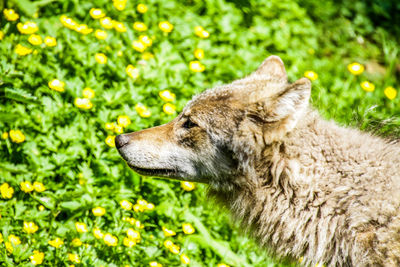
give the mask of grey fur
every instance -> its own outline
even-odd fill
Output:
[[[160,147],[173,145],[187,150],[191,158],[182,158],[182,162],[196,168],[198,177],[192,175],[191,180],[210,183],[210,193],[230,209],[235,217],[240,219],[245,227],[251,231],[258,242],[271,252],[281,257],[303,258],[302,264],[309,266],[319,263],[329,266],[400,266],[400,145],[355,129],[344,128],[331,121],[324,121],[313,108],[308,107],[311,85],[305,77],[292,84],[288,84],[283,63],[278,57],[272,56],[264,61],[257,71],[245,78],[224,86],[206,91],[193,99],[178,118],[162,127],[162,131],[150,129],[128,135],[139,151],[141,144],[150,143]],[[135,162],[135,153],[129,150],[129,146],[119,150],[127,162]],[[140,157],[148,159],[148,169],[157,164],[157,158],[142,153]],[[183,122],[189,118],[199,126],[190,129],[182,129]],[[171,153],[174,163],[180,162],[179,155]],[[159,176],[173,178],[183,178],[168,174]],[[163,164],[169,160],[163,153]],[[146,166],[142,159],[141,167]]]

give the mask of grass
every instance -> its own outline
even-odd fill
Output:
[[[216,266],[223,263],[232,266],[290,266],[270,258],[240,231],[225,212],[217,209],[205,197],[206,186],[199,184],[191,191],[179,182],[139,176],[127,167],[113,146],[113,137],[121,132],[135,131],[164,123],[174,118],[192,96],[204,90],[249,74],[269,55],[278,54],[284,61],[292,82],[311,71],[319,77],[313,81],[312,103],[326,118],[381,134],[399,136],[400,114],[398,47],[397,28],[385,28],[371,16],[372,6],[360,2],[337,5],[335,1],[316,2],[283,0],[262,1],[128,1],[124,7],[124,1],[41,1],[15,0],[6,2],[19,15],[15,22],[9,10],[3,12],[0,21],[0,127],[2,135],[0,142],[0,186],[2,200],[0,204],[0,261],[5,266],[31,266],[39,263],[45,266],[151,266],[185,266],[189,257],[191,266]],[[56,38],[56,46],[49,46],[23,32],[35,31],[35,27],[19,30],[17,24],[33,21],[39,27],[35,33],[43,40],[48,36]],[[111,19],[122,23],[124,27],[108,29],[108,22],[90,16],[91,8],[99,8]],[[366,70],[356,76],[348,70],[348,64],[359,62]],[[183,223],[190,223],[196,232],[187,235],[182,228]],[[360,84],[367,80],[376,87],[369,93]],[[147,29],[141,32],[133,27],[133,22],[143,22]],[[162,99],[159,93],[166,90],[173,93]],[[142,34],[148,37],[133,47],[132,42],[140,40]],[[165,240],[170,240],[179,247],[165,246]],[[204,58],[195,53],[196,48],[204,51]],[[171,237],[162,227],[177,233]],[[85,34],[83,24],[93,31]],[[168,21],[173,28],[168,23],[160,28],[159,22]],[[98,228],[104,236],[93,232]],[[385,9],[380,9],[379,15],[385,14]],[[124,200],[136,205],[132,208]],[[190,67],[192,60],[198,66]]]

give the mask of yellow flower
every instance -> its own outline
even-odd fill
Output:
[[[123,245],[130,248],[136,245],[136,241],[126,237],[124,237],[123,241]]]
[[[34,250],[32,255],[28,258],[30,258],[31,262],[33,265],[37,265],[42,264],[42,263],[44,259],[44,253],[37,250]]]
[[[141,237],[140,232],[137,231],[131,228],[129,228],[126,233],[129,238],[137,242],[140,242]]]
[[[384,90],[384,93],[387,98],[391,100],[392,100],[397,96],[397,92],[396,89],[390,86],[388,88],[387,86]]]
[[[9,133],[10,138],[12,142],[17,143],[21,143],[25,141],[25,135],[19,130],[10,130]]]
[[[25,181],[20,183],[21,190],[25,192],[26,193],[28,193],[34,190],[34,188],[30,181]]]
[[[103,53],[96,53],[95,55],[95,59],[99,64],[103,64],[107,63],[107,56]]]
[[[140,42],[142,42],[146,47],[150,47],[152,44],[152,40],[149,36],[145,35],[140,35],[139,38]]]
[[[35,191],[40,193],[41,192],[45,191],[46,188],[45,187],[43,184],[43,183],[35,181],[33,184],[34,189]]]
[[[8,240],[9,241],[5,242],[5,246],[7,250],[9,253],[13,253],[14,246],[16,246],[20,244],[21,244],[20,238],[12,234],[8,236]]]
[[[75,25],[74,30],[85,35],[89,34],[94,31],[93,30],[93,29],[88,27],[86,24],[81,24],[76,26]]]
[[[133,24],[133,28],[138,31],[141,32],[142,32],[147,30],[147,26],[142,22],[136,22]]]
[[[18,13],[14,12],[16,11],[12,9],[4,9],[3,11],[4,17],[7,19],[5,20],[12,21],[16,21],[19,17]]]
[[[106,210],[104,208],[100,207],[95,207],[97,208],[93,208],[92,211],[93,215],[96,216],[103,216],[106,212]]]
[[[120,115],[119,117],[118,115],[117,121],[118,125],[122,126],[123,127],[127,127],[130,123],[131,125],[131,121],[129,117],[125,115]]]
[[[77,247],[81,246],[82,244],[81,240],[78,238],[74,238],[71,242],[72,246]]]
[[[170,103],[167,103],[163,105],[163,110],[166,114],[171,115],[175,113],[176,109],[175,105],[174,105]]]
[[[135,40],[135,41],[132,42],[132,45],[133,49],[134,49],[139,52],[143,52],[146,48],[146,46],[143,42]]]
[[[31,34],[28,39],[28,42],[32,44],[33,45],[41,45],[43,42],[41,36],[36,34]]]
[[[139,205],[140,209],[140,211],[144,211],[144,209],[146,209],[148,202],[146,200],[142,199],[139,200],[138,198],[137,203]]]
[[[115,8],[119,11],[121,11],[125,9],[126,5],[126,0],[113,0],[113,4]]]
[[[44,40],[45,45],[49,47],[53,47],[57,45],[57,42],[55,38],[54,37],[46,36]]]
[[[190,69],[194,72],[203,72],[205,69],[205,67],[201,62],[197,61],[191,61],[189,65]]]
[[[148,11],[148,7],[144,4],[138,4],[137,6],[137,10],[138,12],[143,14],[147,12]]]
[[[123,209],[127,210],[131,210],[133,205],[130,201],[126,200],[122,200],[121,202],[120,200],[120,205]]]
[[[90,88],[86,87],[88,88],[84,88],[82,92],[82,93],[85,98],[89,98],[90,99],[94,97],[95,95],[95,91]]]
[[[11,199],[13,195],[14,191],[15,190],[11,187],[10,187],[8,183],[3,183],[0,187],[0,189],[1,195],[3,199]]]
[[[56,91],[61,92],[63,92],[65,90],[64,85],[65,87],[65,83],[64,82],[57,79],[55,79],[51,80],[48,84],[49,88]]]
[[[115,126],[115,123],[106,123],[105,126],[106,129],[109,130],[113,130]]]
[[[80,264],[79,263],[81,262],[78,255],[76,254],[68,253],[68,260],[74,263]]]
[[[93,106],[92,101],[91,103],[90,99],[86,98],[75,98],[74,103],[75,106],[82,109],[87,109],[87,110],[92,108]]]
[[[180,258],[182,263],[185,264],[189,264],[190,263],[190,259],[187,255],[183,254],[181,254]]]
[[[195,58],[199,59],[200,60],[204,58],[204,50],[199,48],[197,48],[196,50],[195,48],[194,54]]]
[[[88,231],[87,227],[85,223],[76,222],[75,225],[77,232],[82,233],[86,232]]]
[[[165,240],[163,244],[164,244],[164,245],[167,249],[171,248],[174,244],[171,240]]]
[[[133,210],[136,212],[141,212],[145,210],[140,206],[141,205],[136,204],[133,206]]]
[[[105,143],[110,147],[115,147],[115,136],[110,136],[110,135],[106,137]]]
[[[172,93],[168,90],[164,90],[159,92],[159,95],[161,99],[167,102],[174,101],[175,99],[175,94]]]
[[[134,224],[135,226],[136,227],[140,229],[143,229],[144,227],[144,225],[138,220],[136,220]]]
[[[92,8],[89,13],[90,13],[90,16],[94,19],[99,19],[105,17],[106,14],[100,9],[96,8]]]
[[[105,17],[101,19],[100,18],[100,22],[101,26],[105,28],[106,29],[112,29],[114,25],[113,26],[113,22],[111,18],[109,17]]]
[[[25,232],[29,234],[34,233],[38,230],[38,226],[33,222],[28,222],[24,221],[24,225],[23,228]]]
[[[115,22],[113,25],[114,29],[119,32],[126,32],[127,30],[126,26],[121,22]]]
[[[181,187],[186,191],[191,191],[195,189],[195,184],[193,182],[183,181],[181,183]]]
[[[98,29],[95,32],[95,37],[100,40],[105,40],[107,37],[107,33],[105,31]]]
[[[132,65],[130,64],[126,67],[126,71],[127,75],[134,79],[138,78],[139,76],[139,69],[138,69]]]
[[[95,228],[94,230],[93,228],[93,234],[95,237],[95,238],[99,239],[103,238],[104,235],[99,228]]]
[[[360,75],[364,70],[364,66],[356,62],[352,63],[347,66],[348,70],[348,71],[354,75]]]
[[[11,242],[7,241],[6,243],[5,241],[5,246],[6,250],[10,253],[13,253],[13,244],[12,246]]]
[[[44,211],[45,209],[46,208],[42,205],[41,205],[38,207],[39,211]]]
[[[201,38],[205,38],[204,39],[209,37],[209,32],[205,30],[202,26],[196,26],[194,29],[195,35],[196,35]]]
[[[196,231],[195,230],[192,225],[188,223],[184,223],[183,225],[182,223],[182,228],[184,233],[187,234],[192,234]]]
[[[114,132],[118,134],[122,134],[123,132],[123,127],[120,125],[115,125],[114,130]]]
[[[151,116],[151,112],[147,107],[140,103],[138,103],[135,107],[135,109],[139,115],[140,116],[144,118],[150,117]]]
[[[8,237],[8,241],[14,245],[17,245],[21,244],[20,238],[19,237],[14,235],[15,234],[10,234]]]
[[[304,74],[304,76],[312,81],[316,80],[317,78],[318,80],[318,74],[313,71],[306,71]]]
[[[19,23],[17,25],[17,29],[18,29],[20,33],[25,34],[32,34],[38,31],[39,28],[38,27],[36,23],[31,21],[28,21],[24,23],[25,24]]]
[[[152,267],[162,267],[162,264],[159,263],[155,261],[153,261],[149,263],[149,266]]]
[[[63,240],[62,240],[58,237],[53,240],[48,241],[48,244],[56,248],[60,248],[64,243]]]
[[[75,31],[78,26],[77,22],[76,22],[72,19],[66,16],[67,15],[62,15],[61,17],[60,15],[60,20],[62,24],[66,27],[70,29],[75,29]]]
[[[147,210],[153,210],[155,207],[153,203],[148,203],[146,207]]]
[[[33,50],[27,47],[20,45],[22,44],[17,44],[17,45],[15,49],[15,53],[19,55],[20,56],[24,56],[32,53]]]
[[[180,250],[180,247],[179,246],[174,244],[175,245],[173,245],[169,248],[170,252],[172,252],[174,254],[179,254]]]
[[[0,30],[0,39],[1,41],[4,37],[4,32]]]
[[[216,266],[218,267],[231,267],[229,265],[222,263],[221,263]]]
[[[145,60],[149,60],[155,57],[154,56],[152,53],[148,52],[144,52],[142,55],[142,59]]]
[[[9,136],[8,132],[3,132],[1,136],[3,140],[4,139],[5,140],[6,138],[7,140]]]
[[[165,237],[175,236],[176,234],[176,232],[172,230],[170,230],[166,228],[163,226],[162,229]]]
[[[170,22],[166,21],[163,21],[159,23],[159,27],[161,31],[168,33],[172,31],[174,27]]]
[[[109,233],[108,233],[104,235],[103,239],[106,245],[111,246],[117,246],[118,242],[118,241],[117,237],[114,236]]]
[[[375,86],[374,84],[367,81],[365,81],[360,84],[363,90],[368,91],[366,92],[371,92],[375,90]]]
[[[2,233],[0,233],[0,244],[3,243],[4,239]]]
[[[127,217],[123,217],[122,220],[127,222],[131,224],[131,225],[135,225],[136,221],[134,218]]]

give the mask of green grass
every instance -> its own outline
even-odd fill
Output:
[[[77,265],[86,266],[149,266],[149,262],[156,261],[164,266],[184,266],[180,259],[182,253],[190,257],[190,266],[216,266],[221,263],[237,266],[289,266],[270,258],[231,221],[227,213],[215,208],[215,204],[205,197],[205,185],[198,185],[194,191],[184,191],[179,182],[139,176],[127,167],[115,149],[105,143],[107,136],[116,136],[115,132],[106,129],[106,123],[116,122],[119,115],[127,115],[132,120],[123,132],[135,131],[164,123],[174,118],[192,96],[206,89],[244,76],[255,70],[265,57],[277,53],[284,61],[292,82],[311,70],[319,75],[313,83],[312,103],[326,118],[381,134],[400,136],[400,95],[390,100],[383,91],[388,87],[399,89],[399,41],[395,38],[398,27],[388,27],[392,10],[373,1],[371,5],[360,2],[339,5],[333,0],[324,2],[280,0],[264,1],[173,1],[151,0],[143,2],[149,9],[144,15],[136,11],[137,1],[128,1],[124,10],[118,11],[110,1],[40,1],[16,0],[8,2],[6,8],[14,8],[20,17],[17,21],[9,21],[1,14],[0,28],[4,36],[0,42],[0,132],[10,134],[10,130],[20,130],[26,139],[18,144],[4,134],[0,142],[0,185],[4,186],[0,206],[0,231],[4,240],[0,244],[0,261],[5,266],[32,266],[30,257],[35,249],[46,254],[42,265],[53,266]],[[16,27],[18,22],[34,21],[40,29],[35,33],[42,37],[51,36],[56,38],[57,46],[33,45],[28,42],[29,34],[21,34]],[[85,35],[64,27],[60,20],[62,14],[95,30],[102,29],[108,33],[105,40],[97,40],[93,32]],[[100,8],[111,18],[124,24],[127,32],[104,28],[88,14],[91,8]],[[144,51],[154,54],[152,59],[142,60],[143,53],[133,50],[131,43],[142,35],[148,35],[153,44]],[[141,212],[123,209],[119,202],[126,199],[133,203],[143,199],[155,205],[155,209]],[[80,109],[73,103],[87,86],[95,91],[91,109]],[[161,90],[169,90],[177,96],[172,103],[178,111],[170,115],[163,112],[164,101],[158,96]],[[204,49],[205,57],[200,60],[206,70],[197,73],[190,70],[189,63],[196,60],[193,53],[196,48]],[[142,240],[129,249],[122,243],[129,227],[139,231]],[[112,247],[92,234],[95,227],[118,238],[118,244]],[[45,191],[24,192],[20,184],[25,181],[44,183]],[[351,62],[359,62],[367,69],[356,77],[346,69]],[[52,91],[47,84],[55,78],[65,83],[64,92]],[[163,244],[167,238],[180,247],[180,254],[172,254]],[[141,117],[135,108],[139,102],[151,111],[151,117]],[[170,33],[161,32],[158,23],[167,20],[175,27]],[[139,70],[139,78],[130,78],[125,69],[130,63]],[[5,249],[10,235],[19,236],[21,243],[12,248]],[[15,51],[18,43],[33,50],[31,54],[20,56]],[[201,26],[209,32],[209,38],[199,38],[194,31],[195,26]],[[26,233],[23,222],[34,222],[39,228],[33,233]],[[365,92],[359,84],[368,80],[376,86],[373,92]],[[132,26],[135,21],[145,22],[149,30],[138,32]],[[196,232],[188,235],[182,232],[182,223],[191,223]],[[104,53],[108,59],[105,65],[95,61],[95,53]],[[91,212],[94,207],[103,207],[107,212],[98,218]],[[88,231],[80,234],[75,227],[76,222],[85,223]],[[64,242],[59,248],[52,247],[48,242],[58,237]],[[129,224],[123,217],[136,218],[144,228]],[[15,190],[11,198],[6,198],[4,182]],[[165,237],[162,226],[177,232],[175,236]],[[76,254],[81,263],[73,263],[67,254]],[[75,247],[71,241],[78,237],[83,244]]]

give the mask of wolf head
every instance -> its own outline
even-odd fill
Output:
[[[253,171],[258,166],[252,166],[252,162],[258,162],[255,158],[263,156],[265,148],[279,141],[294,129],[307,109],[310,96],[311,84],[308,79],[302,78],[292,84],[288,83],[283,61],[278,56],[269,56],[255,72],[244,78],[229,84],[210,89],[193,98],[173,121],[163,125],[140,131],[117,136],[116,143],[119,152],[133,170],[143,175],[162,177],[208,183],[212,186],[219,187],[224,184],[232,185],[239,184],[243,173]]]

